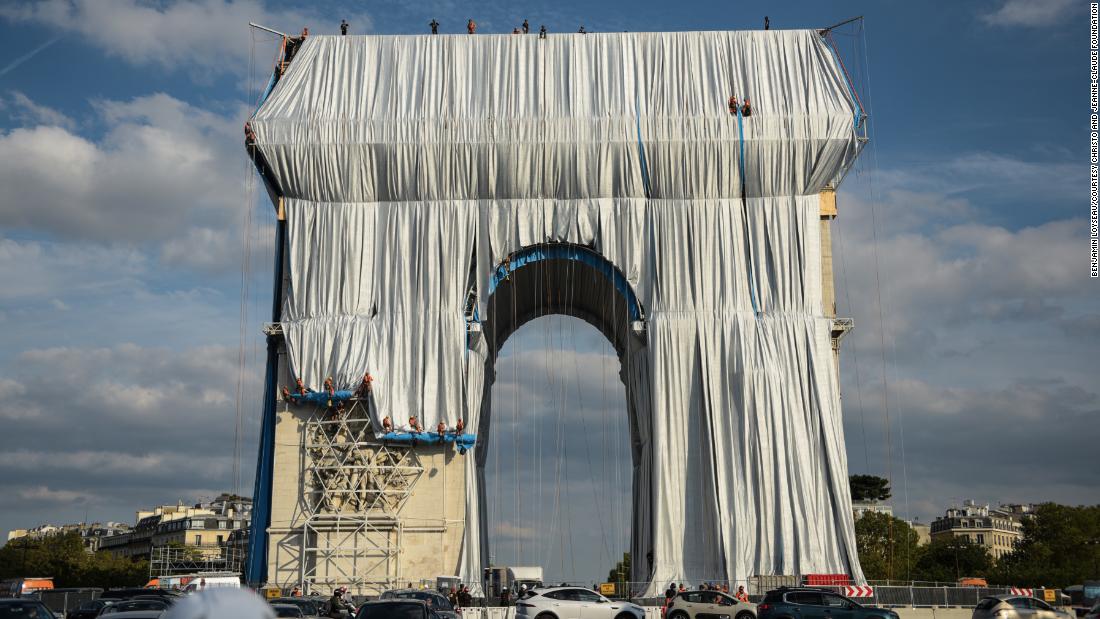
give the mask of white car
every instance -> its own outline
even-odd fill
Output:
[[[577,587],[539,588],[529,592],[528,596],[517,601],[516,606],[517,619],[645,619],[645,611],[642,607],[629,603],[613,601],[591,590]]]
[[[748,602],[739,601],[731,595],[722,592],[709,590],[679,592],[667,607],[665,615],[666,619],[757,619],[756,605]]]

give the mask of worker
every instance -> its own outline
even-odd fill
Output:
[[[438,28],[439,24],[433,17],[433,19],[429,24],[429,25],[431,29],[431,34],[436,35],[438,34]]]
[[[745,602],[749,602],[749,598],[745,590],[744,586],[739,586],[735,597],[738,601]]]
[[[769,30],[770,28],[770,20],[768,16],[764,16],[764,30]]]
[[[459,595],[460,604],[464,607],[470,606],[472,602],[472,596],[469,589],[467,585],[463,584],[461,588]]]
[[[305,387],[302,379],[297,377],[296,382],[296,393],[301,396],[305,395],[312,391]]]
[[[469,19],[467,25],[468,34],[475,34],[477,26],[476,22],[472,19]]]
[[[334,383],[333,378],[330,376],[325,379],[323,384],[324,390],[328,393],[330,397],[333,396],[335,392],[334,387]]]
[[[742,116],[746,117],[750,117],[752,114],[752,109],[750,100],[747,96],[741,109]]]
[[[513,30],[512,34],[520,34],[521,32],[519,27],[515,27]]]
[[[292,597],[300,597],[302,594],[301,588],[297,585],[293,587],[291,594]]]
[[[414,432],[420,433],[422,430],[419,420],[414,416],[410,416],[409,421],[410,426]]]
[[[346,36],[348,31],[349,25],[347,21],[342,19],[340,25],[340,33],[342,36]]]
[[[547,30],[545,26],[546,25],[541,25],[540,28],[539,38],[541,39],[545,39],[547,34]]]
[[[731,95],[728,102],[729,111],[731,115],[736,115],[739,108],[739,103],[737,98],[735,95]]]
[[[529,23],[527,19],[524,19],[523,23],[522,24],[522,30],[523,34],[529,34]]]
[[[384,432],[387,433],[392,432],[393,428],[392,422],[389,416],[385,416],[382,423]]]
[[[448,596],[448,600],[452,607],[456,607],[458,605],[458,601],[457,592],[455,588],[451,586]]]
[[[464,421],[460,418],[457,422],[455,430],[456,434],[460,435],[463,433],[464,427]]]
[[[578,33],[582,34],[586,34],[586,30],[583,24],[579,27]]]
[[[446,426],[444,422],[440,421],[437,425],[437,432],[442,440],[445,436],[446,430]]]
[[[253,146],[256,142],[256,137],[254,132],[249,121],[244,124],[245,142],[247,146]]]
[[[288,387],[284,386],[282,388],[282,397],[284,402],[291,402],[293,399]]]
[[[368,371],[364,376],[359,387],[357,395],[361,398],[367,398],[372,391],[373,378]]]

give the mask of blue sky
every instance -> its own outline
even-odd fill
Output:
[[[837,244],[838,303],[858,326],[843,344],[842,373],[850,469],[892,476],[898,512],[928,520],[957,500],[1100,502],[1094,454],[1100,407],[1095,379],[1100,327],[1097,281],[1087,278],[1087,3],[1067,0],[990,0],[986,2],[631,2],[320,2],[298,5],[258,0],[15,2],[0,5],[0,29],[8,54],[0,66],[0,306],[0,422],[0,529],[89,518],[132,521],[132,511],[155,502],[196,499],[234,486],[233,431],[238,398],[246,419],[242,488],[250,487],[262,354],[256,335],[269,307],[272,211],[260,187],[250,187],[240,128],[252,97],[267,79],[276,42],[247,28],[249,19],[288,31],[334,32],[343,17],[356,33],[420,33],[434,17],[446,32],[460,32],[469,16],[486,32],[508,32],[525,18],[552,31],[758,29],[767,13],[774,28],[821,27],[861,13],[866,17],[865,40],[848,28],[836,35],[872,109],[876,140],[842,187]],[[502,450],[503,463],[491,471],[495,553],[500,561],[546,561],[552,578],[595,579],[625,547],[627,532],[615,519],[630,494],[608,480],[625,465],[625,423],[615,361],[598,334],[573,320],[543,319],[517,333],[500,361],[519,375],[560,372],[576,399],[521,403],[516,394],[538,387],[510,381],[503,370],[494,391],[501,417],[529,433],[554,427],[559,409],[568,424],[594,414],[600,425],[585,455],[565,464],[575,511],[558,521],[559,550],[523,541],[548,523],[515,508],[514,490],[538,475],[539,463]],[[251,266],[246,278],[244,373],[238,366],[245,239]],[[561,336],[577,354],[547,356],[547,338]],[[516,404],[537,416],[530,423],[515,413]],[[591,481],[590,468],[608,472]]]

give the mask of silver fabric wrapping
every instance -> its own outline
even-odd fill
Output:
[[[633,580],[649,581],[651,595],[670,582],[747,578],[759,574],[848,573],[862,581],[855,547],[836,369],[822,304],[818,191],[841,178],[861,149],[855,130],[857,108],[833,55],[813,31],[768,31],[518,36],[435,36],[310,37],[252,121],[258,147],[271,167],[289,219],[290,281],[283,322],[293,371],[315,389],[331,374],[339,387],[352,388],[366,370],[374,376],[375,415],[392,417],[399,428],[414,414],[429,428],[464,418],[468,427],[487,437],[493,359],[483,340],[467,337],[464,310],[472,268],[480,317],[488,316],[490,271],[513,251],[556,240],[590,246],[623,272],[646,311],[646,341],[622,356],[634,453]],[[464,578],[477,582],[487,553],[483,472],[486,445],[467,464],[467,525],[460,567]],[[726,109],[728,96],[751,97],[754,114],[740,123]]]

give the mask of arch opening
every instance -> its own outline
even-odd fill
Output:
[[[492,437],[493,420],[512,425],[532,411],[501,401],[500,411],[510,410],[516,415],[501,417],[494,414],[493,387],[498,375],[506,376],[511,384],[516,382],[506,366],[497,367],[497,362],[512,336],[535,320],[558,320],[559,326],[571,318],[586,322],[603,336],[618,361],[618,381],[608,381],[606,396],[609,410],[622,409],[628,414],[609,425],[603,418],[601,431],[626,434],[631,467],[616,477],[616,484],[625,484],[627,498],[623,502],[600,505],[605,520],[580,526],[605,527],[600,533],[601,540],[612,540],[599,556],[611,560],[590,575],[603,574],[621,559],[624,550],[645,556],[652,545],[648,539],[649,523],[639,526],[640,506],[650,503],[649,483],[639,483],[639,472],[646,460],[640,428],[649,412],[639,410],[649,399],[637,396],[634,364],[645,355],[644,308],[622,271],[595,250],[566,242],[531,245],[513,253],[490,273],[485,317],[480,326],[486,343],[486,380],[478,435]],[[477,467],[482,564],[488,566],[518,555],[514,552],[496,556],[501,531],[489,531],[491,516],[489,494],[494,489],[487,483],[486,468],[496,465],[494,458],[512,455],[517,447],[495,439],[477,442]],[[592,448],[584,421],[559,411],[554,424],[571,423],[566,432],[559,426],[540,452],[537,443],[527,459],[545,458],[551,449],[564,449],[570,456],[589,462]],[[644,560],[635,562],[625,581],[645,580],[651,567]],[[555,564],[543,566],[549,576],[559,573],[557,561],[566,561],[566,550],[545,553]],[[619,536],[606,530],[627,531],[628,546],[612,548]],[[580,392],[580,375],[557,377]],[[559,517],[556,530],[534,533],[556,535],[551,542],[558,543],[562,525]],[[559,341],[567,353],[578,355],[574,342]],[[586,499],[568,488],[562,492],[573,494],[578,501]],[[588,495],[587,500],[599,504],[599,499]],[[570,473],[565,483],[578,479]],[[513,517],[522,516],[519,509],[512,511]],[[555,405],[567,406],[559,397]],[[518,389],[523,381],[508,386]],[[589,337],[590,344],[602,338]],[[560,484],[562,480],[555,478],[550,483]],[[599,451],[603,437],[594,447]],[[513,342],[523,342],[523,334]],[[529,532],[518,528],[516,534]],[[580,484],[592,483],[581,478]]]

